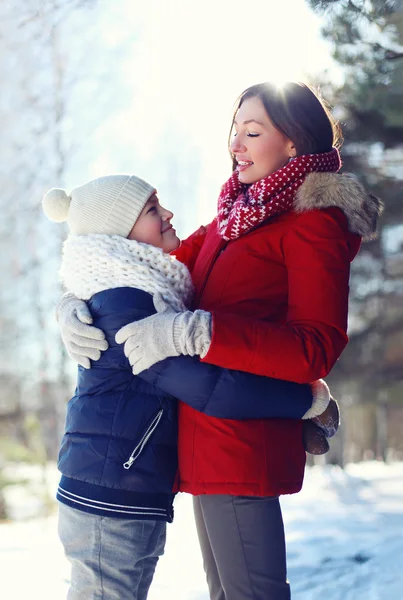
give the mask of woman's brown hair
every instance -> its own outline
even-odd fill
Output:
[[[324,101],[308,86],[302,83],[288,82],[279,88],[270,83],[263,83],[251,86],[242,93],[237,100],[234,112],[229,139],[229,144],[231,136],[236,113],[246,99],[254,97],[258,97],[264,105],[267,114],[274,126],[278,130],[295,144],[297,155],[322,153],[328,152],[334,147],[340,147],[342,143],[342,135],[340,126],[333,116]],[[237,162],[233,160],[234,170]]]

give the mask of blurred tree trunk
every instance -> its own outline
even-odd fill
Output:
[[[378,400],[376,410],[376,432],[377,436],[376,443],[376,458],[385,462],[387,459],[388,443],[388,418],[387,401],[388,399],[386,390],[381,389],[378,395]]]
[[[21,393],[21,406],[23,411],[35,411],[54,425],[43,428],[55,439],[47,445],[53,459],[60,440],[64,418],[65,404],[71,385],[68,375],[67,357],[59,336],[55,336],[54,309],[57,294],[61,294],[50,281],[51,270],[57,279],[57,263],[65,230],[56,226],[49,236],[50,229],[42,214],[40,201],[50,182],[63,187],[71,140],[65,141],[66,123],[69,117],[69,101],[72,90],[82,75],[81,71],[71,68],[71,47],[66,42],[66,22],[73,12],[94,4],[97,0],[67,0],[61,3],[54,0],[32,1],[16,0],[11,3],[0,3],[0,50],[2,57],[0,72],[4,86],[3,100],[0,106],[0,122],[2,126],[2,145],[0,151],[0,174],[2,219],[0,229],[0,250],[5,259],[2,263],[2,293],[0,301],[2,336],[0,347],[0,359],[3,372],[19,378]],[[49,388],[49,380],[60,378],[60,385]],[[56,390],[58,397],[51,396]]]

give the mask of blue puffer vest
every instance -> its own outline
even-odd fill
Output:
[[[123,346],[115,343],[115,334],[123,325],[149,315],[155,311],[151,294],[132,288],[118,288],[97,293],[88,302],[96,326],[104,330],[109,347],[97,362],[93,362],[91,370],[79,367],[77,387],[68,405],[65,433],[59,455],[58,467],[62,474],[57,496],[58,500],[74,508],[92,513],[123,518],[154,519],[173,521],[173,487],[177,469],[177,417],[176,400],[153,385],[133,375],[128,361],[123,352]]]

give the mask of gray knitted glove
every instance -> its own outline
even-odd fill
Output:
[[[56,315],[60,327],[62,340],[68,354],[73,360],[85,368],[89,369],[91,367],[90,360],[97,361],[101,355],[101,351],[108,349],[108,344],[105,338],[103,331],[90,325],[93,321],[91,314],[85,302],[76,298],[73,294],[67,293],[62,296],[56,308]]]
[[[169,357],[177,356],[181,354],[206,356],[211,340],[211,313],[202,310],[178,312],[165,302],[161,294],[157,293],[153,299],[157,313],[142,320],[126,325],[118,331],[115,337],[117,343],[124,343],[124,352],[129,361],[135,375],[149,368],[156,363]]]

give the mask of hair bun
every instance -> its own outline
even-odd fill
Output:
[[[71,199],[65,190],[57,188],[53,188],[45,194],[42,200],[42,205],[45,215],[51,220],[57,222],[63,222],[67,220]]]

